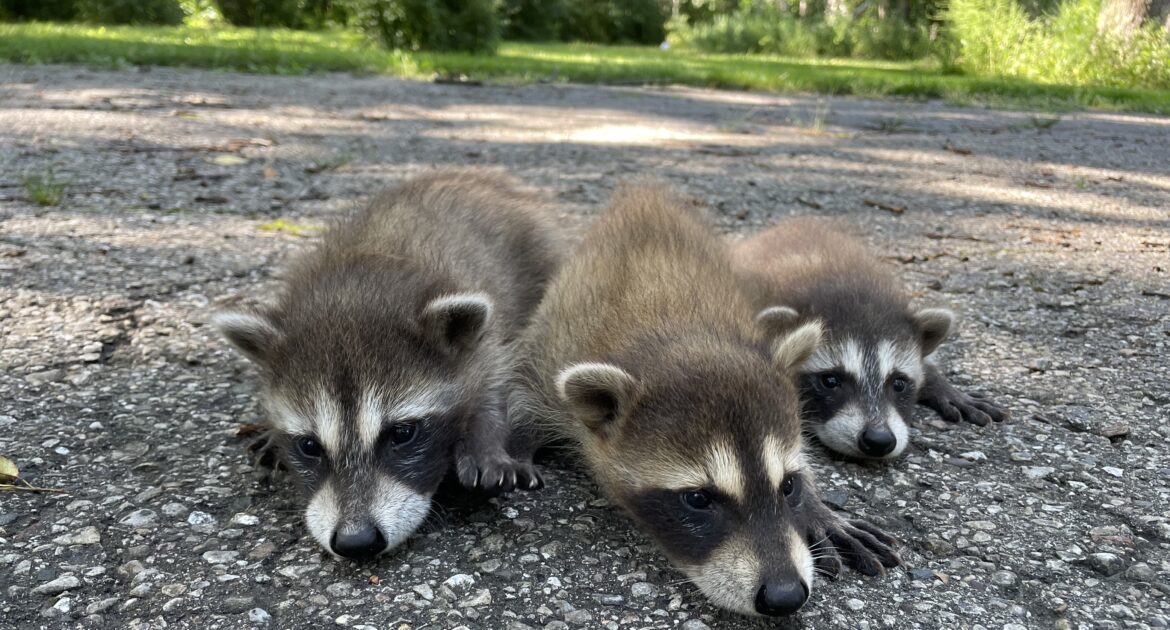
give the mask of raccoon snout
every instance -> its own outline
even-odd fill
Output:
[[[755,605],[756,612],[762,615],[773,616],[784,616],[793,614],[802,607],[809,595],[809,589],[803,580],[766,582],[761,587],[756,596]]]
[[[372,523],[366,523],[355,529],[343,531],[340,527],[334,534],[331,541],[331,548],[336,555],[355,560],[365,560],[370,559],[380,554],[386,549],[387,541],[379,528]]]
[[[882,457],[892,452],[895,448],[897,444],[897,438],[892,432],[884,428],[877,428],[871,427],[865,429],[860,436],[858,445],[861,452],[870,457]]]

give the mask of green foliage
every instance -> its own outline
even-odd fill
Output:
[[[801,20],[770,5],[714,16],[711,20],[692,24],[686,19],[673,20],[669,24],[671,45],[711,52],[732,53],[765,53],[799,57],[823,57],[885,59],[895,60],[924,58],[930,52],[929,29],[925,26],[914,26],[900,20],[891,19],[880,21],[867,15],[855,20],[839,19],[829,22],[817,20]]]
[[[104,24],[128,24],[145,25],[149,24],[170,25],[181,24],[185,16],[184,11],[177,0],[76,0],[77,18],[83,21]]]
[[[179,4],[186,17],[185,22],[192,24],[210,24],[222,22],[223,18],[218,9],[215,0],[179,0]]]
[[[0,14],[6,19],[48,21],[69,21],[76,17],[76,12],[75,0],[0,0]]]
[[[286,27],[295,28],[303,26],[305,22],[302,10],[302,0],[216,0],[219,11],[226,21],[236,26],[257,27]]]
[[[969,73],[987,76],[1019,78],[1048,83],[1170,89],[1170,36],[1154,23],[1135,31],[1126,39],[1097,32],[1097,22],[1102,0],[1067,0],[1055,7],[1054,12],[1035,17],[1013,0],[952,0],[947,15],[950,22],[950,35],[957,42],[953,64]]]
[[[519,41],[554,41],[560,38],[562,29],[568,17],[568,0],[503,0],[500,11],[504,39]]]
[[[562,38],[566,40],[602,43],[626,43],[659,44],[665,37],[665,26],[666,16],[659,0],[568,0],[567,18],[562,31]]]
[[[57,178],[52,167],[49,167],[44,174],[35,174],[26,176],[22,179],[22,183],[30,200],[41,206],[58,206],[63,199],[68,182]]]
[[[361,30],[388,48],[406,50],[456,50],[477,53],[492,53],[499,44],[500,34],[499,18],[494,0],[353,0],[354,21]]]

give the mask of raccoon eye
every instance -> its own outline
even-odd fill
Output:
[[[391,432],[391,441],[393,445],[398,446],[404,445],[412,441],[416,433],[416,423],[401,423],[392,427]]]
[[[299,453],[305,457],[315,459],[324,456],[324,448],[314,438],[308,437],[301,437],[296,444]]]
[[[892,387],[895,392],[900,393],[904,392],[908,386],[906,379],[900,377],[896,377],[892,382]]]
[[[835,389],[841,385],[841,381],[840,377],[832,373],[828,373],[820,375],[820,381],[823,386],[828,389]]]
[[[795,490],[795,476],[789,475],[783,480],[781,488],[784,496],[789,498]]]
[[[684,505],[689,508],[695,510],[706,510],[712,506],[712,499],[708,493],[704,491],[699,490],[697,491],[688,491],[680,494],[680,498]]]

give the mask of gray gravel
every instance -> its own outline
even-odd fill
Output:
[[[545,462],[549,487],[540,493],[472,503],[454,496],[400,552],[363,566],[326,558],[302,527],[287,479],[265,480],[246,455],[237,427],[259,420],[253,372],[204,325],[211,310],[233,299],[254,299],[279,277],[281,261],[310,241],[271,225],[317,226],[380,187],[440,164],[497,164],[554,195],[576,233],[622,176],[655,173],[704,201],[721,230],[742,235],[786,214],[819,212],[855,220],[927,303],[954,307],[964,315],[960,335],[942,351],[959,384],[988,391],[1013,409],[1011,422],[982,429],[944,424],[922,410],[907,457],[884,467],[825,460],[821,482],[835,506],[883,524],[903,540],[906,567],[874,580],[851,574],[817,588],[794,628],[1166,628],[1170,617],[1170,357],[1170,118],[1088,112],[1046,117],[950,106],[672,89],[603,88],[554,85],[465,87],[347,76],[272,77],[149,68],[110,72],[65,66],[0,66],[0,453],[14,459],[30,483],[64,490],[63,494],[0,493],[0,617],[5,627],[234,628],[252,627],[483,628],[732,628],[777,625],[738,618],[707,605],[579,471]],[[70,183],[62,205],[43,209],[27,200],[20,179],[50,168]]]

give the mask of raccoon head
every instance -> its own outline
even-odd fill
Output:
[[[910,314],[896,330],[891,327],[859,327],[833,331],[830,338],[805,364],[801,380],[806,410],[816,436],[827,448],[848,456],[876,459],[890,459],[898,457],[908,445],[908,426],[924,377],[924,361],[949,334],[954,317],[951,311],[943,309],[922,309]]]
[[[489,378],[477,353],[491,316],[492,300],[478,293],[442,296],[426,303],[408,323],[387,320],[384,313],[356,310],[348,313],[343,301],[333,310],[285,305],[270,312],[229,312],[216,315],[213,322],[229,342],[258,366],[262,376],[262,402],[287,462],[308,497],[305,518],[310,532],[323,548],[336,555],[356,559],[369,559],[400,544],[422,523],[429,512],[431,498],[451,463],[453,446],[475,413],[494,412],[488,399]]]
[[[557,393],[573,418],[583,426],[582,450],[604,488],[714,604],[742,614],[787,615],[802,607],[813,584],[813,561],[802,504],[809,471],[802,450],[796,366],[810,355],[820,338],[820,323],[809,323],[786,333],[773,344],[770,363],[766,352],[709,340],[657,339],[629,354],[628,362],[578,363],[562,369],[556,381]]]

